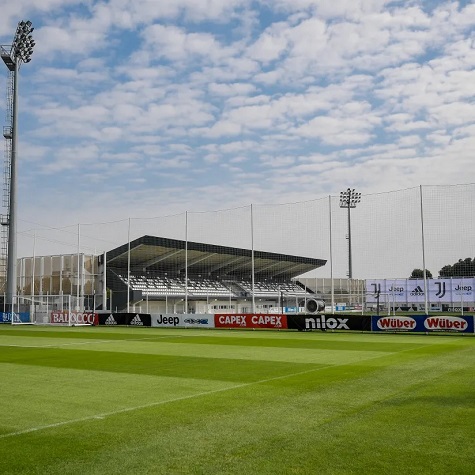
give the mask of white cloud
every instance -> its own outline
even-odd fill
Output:
[[[38,2],[20,0],[2,7],[0,30],[8,43],[19,15],[32,16],[36,45],[32,63],[21,68],[21,134],[20,187],[39,189],[35,200],[23,194],[22,212],[31,216],[42,215],[47,199],[42,192],[52,185],[57,193],[68,193],[79,182],[81,192],[69,198],[68,215],[57,216],[59,221],[78,220],[80,216],[127,216],[137,212],[160,214],[192,208],[212,209],[258,202],[297,201],[333,192],[351,182],[364,192],[381,191],[427,183],[463,182],[475,173],[473,157],[475,130],[474,80],[475,52],[475,4],[464,2],[393,2],[381,0],[227,0],[180,0],[159,2],[152,0],[119,0],[82,2],[53,0]]]

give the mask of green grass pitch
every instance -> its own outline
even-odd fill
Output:
[[[0,325],[0,474],[400,474],[473,474],[475,465],[475,337],[459,335],[425,335],[316,332],[213,330],[90,327],[60,328]]]

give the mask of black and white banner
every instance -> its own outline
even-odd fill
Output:
[[[290,329],[294,329],[302,331],[319,330],[344,330],[367,331],[371,330],[371,316],[351,315],[340,315],[287,315],[287,327]]]
[[[151,314],[131,313],[102,313],[98,315],[99,325],[112,326],[122,325],[133,326],[141,326],[151,327]]]

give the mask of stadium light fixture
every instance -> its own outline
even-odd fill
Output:
[[[351,234],[351,219],[350,210],[356,206],[361,200],[361,193],[356,192],[355,189],[348,188],[347,190],[340,192],[340,208],[347,208],[348,212],[348,237],[347,235],[348,243],[348,278],[352,279],[353,275],[352,270],[352,257]]]
[[[0,46],[0,56],[9,70],[13,75],[11,126],[4,128],[4,138],[11,141],[11,146],[10,167],[9,172],[10,176],[8,204],[8,215],[6,221],[2,220],[2,225],[8,225],[8,230],[7,281],[6,304],[7,310],[13,312],[14,300],[16,293],[17,287],[16,283],[17,279],[17,234],[16,220],[17,200],[16,192],[17,186],[17,159],[18,123],[18,76],[21,63],[30,63],[35,43],[32,36],[33,29],[32,24],[30,20],[19,22],[14,37],[12,44],[8,46]]]

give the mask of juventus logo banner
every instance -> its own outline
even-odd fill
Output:
[[[376,280],[366,280],[366,301],[369,303],[393,304],[394,303],[402,304],[421,303],[425,302],[425,296],[424,281],[421,279],[380,279]],[[427,279],[427,300],[432,303],[449,303],[458,305],[475,303],[475,279],[471,278],[455,278],[451,279]]]

